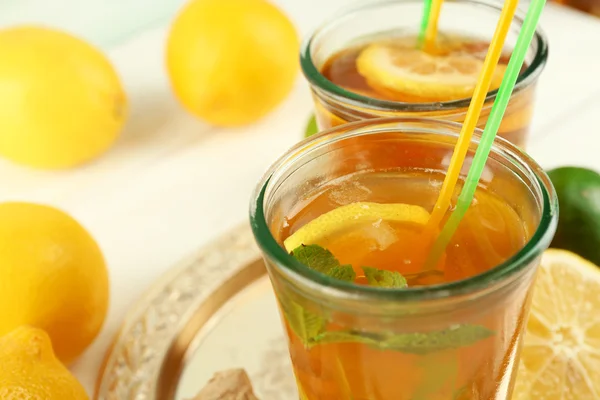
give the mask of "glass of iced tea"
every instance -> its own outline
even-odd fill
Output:
[[[302,400],[434,400],[471,399],[486,400],[510,398],[523,332],[540,255],[551,241],[557,222],[557,199],[548,177],[532,159],[507,141],[500,138],[494,146],[474,200],[453,239],[432,269],[424,267],[429,231],[424,228],[436,200],[460,129],[459,123],[429,119],[388,118],[359,121],[335,127],[295,146],[272,166],[258,186],[251,203],[251,222],[257,243],[262,250],[289,341],[289,349]],[[477,132],[468,155],[472,156],[479,136]]]
[[[342,13],[323,25],[305,42],[301,54],[302,69],[311,86],[315,104],[317,123],[321,130],[347,122],[376,117],[394,116],[425,117],[461,122],[464,118],[503,4],[486,0],[449,0],[444,2],[439,23],[439,32],[436,43],[425,51],[417,38],[423,6],[422,0],[385,0],[364,2]],[[533,40],[498,134],[521,147],[525,145],[533,111],[535,86],[547,60],[548,52],[547,41],[539,30]],[[485,125],[505,69],[523,21],[523,15],[518,11],[506,41],[506,48],[498,66],[479,121],[480,128]]]

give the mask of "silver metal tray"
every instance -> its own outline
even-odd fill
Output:
[[[294,400],[298,398],[282,326],[280,322],[275,299],[259,251],[254,242],[249,226],[243,225],[204,247],[196,254],[161,278],[130,311],[106,358],[100,373],[95,396],[96,400],[153,400],[190,399],[202,388],[215,371],[240,367],[248,372],[258,397],[262,400]]]

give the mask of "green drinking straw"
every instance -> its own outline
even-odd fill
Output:
[[[424,42],[425,38],[426,31],[429,23],[430,13],[431,12],[432,0],[424,0],[423,9],[423,13],[421,21],[420,31],[418,41],[419,39],[419,45],[422,46]]]
[[[443,227],[432,247],[425,264],[426,270],[430,269],[440,257],[455,232],[473,200],[477,187],[499,127],[505,112],[521,68],[523,64],[530,44],[535,34],[536,28],[545,4],[547,0],[531,0],[531,2],[524,21],[495,100],[463,187],[457,200],[456,207]]]

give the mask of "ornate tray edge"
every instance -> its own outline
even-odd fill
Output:
[[[98,376],[94,399],[99,400],[154,399],[157,392],[157,384],[163,363],[174,339],[185,325],[184,316],[192,312],[225,282],[244,266],[260,258],[260,253],[255,242],[248,223],[239,226],[206,245],[160,277],[155,285],[150,287],[127,314],[106,355]]]

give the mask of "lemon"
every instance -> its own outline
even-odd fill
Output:
[[[0,336],[5,334],[22,325],[31,325],[45,330],[50,336],[57,356],[67,364],[80,354],[94,339],[102,326],[108,308],[108,276],[104,259],[97,244],[87,231],[75,220],[63,212],[50,207],[27,203],[0,203],[0,301]]]
[[[0,399],[8,400],[86,400],[88,397],[83,387],[69,372],[61,362],[55,358],[50,340],[47,334],[42,330],[29,327],[20,327],[10,333],[0,338]]]
[[[513,400],[568,400],[591,400],[600,398],[600,269],[591,263],[566,250],[549,249],[543,254],[534,292]]]
[[[370,202],[356,202],[332,210],[312,220],[286,239],[283,244],[287,251],[291,251],[301,245],[317,244],[327,237],[334,236],[339,232],[350,231],[355,227],[368,223],[373,223],[378,221],[393,222],[404,222],[425,225],[429,218],[429,213],[420,206],[398,203],[383,204]]]
[[[356,62],[359,73],[364,76],[371,86],[389,96],[396,93],[441,101],[471,97],[478,80],[479,74],[483,66],[483,61],[475,56],[467,53],[432,54],[421,50],[414,47],[414,43],[404,44],[400,41],[395,43],[375,43],[368,46],[361,52]],[[498,65],[493,76],[490,90],[498,88],[501,82],[505,69],[505,65]]]
[[[291,90],[299,70],[298,56],[299,39],[293,24],[278,8],[264,0],[193,0],[183,10],[174,21],[168,35],[166,55],[167,69],[175,95],[189,112],[212,124],[222,126],[234,126],[247,124],[260,119],[281,103]]]
[[[115,141],[124,122],[127,109],[127,101],[117,74],[105,56],[92,46],[66,33],[51,29],[32,26],[20,26],[0,30],[0,123],[0,155],[18,163],[33,167],[54,169],[71,167],[90,160],[102,153]]]

